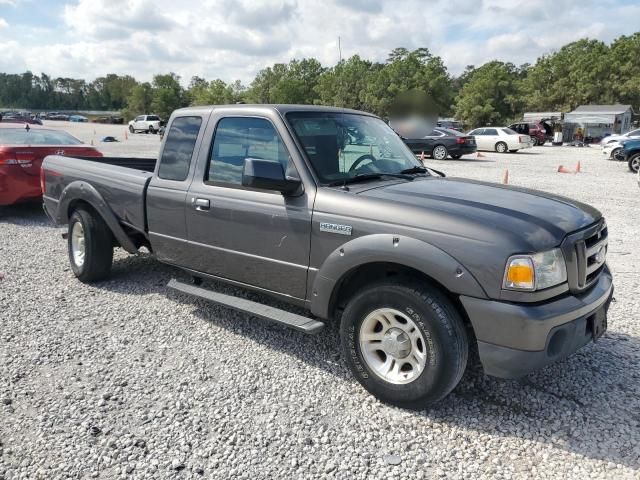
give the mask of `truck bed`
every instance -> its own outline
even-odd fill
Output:
[[[145,195],[148,184],[152,176],[157,160],[148,158],[117,157],[81,158],[56,156],[47,156],[42,164],[46,174],[46,191],[44,195],[45,204],[52,215],[60,223],[66,222],[65,211],[57,211],[65,206],[59,204],[64,189],[73,182],[82,182],[88,184],[96,190],[121,223],[145,234],[146,226]]]

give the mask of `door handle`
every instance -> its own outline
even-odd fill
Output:
[[[196,198],[192,198],[192,206],[198,211],[206,211],[210,209],[210,202],[208,199]]]

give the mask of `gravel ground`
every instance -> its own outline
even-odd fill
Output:
[[[508,168],[511,183],[568,195],[601,208],[608,220],[611,239],[609,261],[616,278],[616,301],[610,309],[609,332],[595,345],[589,345],[569,359],[516,382],[485,377],[477,366],[469,370],[456,390],[439,407],[417,413],[383,405],[360,388],[341,361],[335,327],[313,337],[268,325],[243,315],[169,292],[164,286],[171,277],[184,275],[144,255],[131,257],[117,251],[112,280],[92,286],[80,284],[70,271],[60,229],[52,227],[36,205],[9,208],[0,213],[0,336],[0,479],[113,478],[573,478],[640,479],[640,275],[640,211],[637,207],[638,185],[624,164],[602,161],[599,150],[543,146],[517,154],[484,154],[486,158],[428,163],[450,174],[499,182]],[[137,152],[152,156],[160,143],[155,136],[137,135],[120,144],[98,145],[112,153]],[[559,164],[573,168],[580,159],[583,173],[575,175],[554,173]],[[84,139],[93,137],[93,125],[79,125],[69,129]],[[109,130],[123,137],[125,127],[99,126],[97,136]]]

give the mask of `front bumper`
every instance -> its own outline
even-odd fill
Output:
[[[504,378],[517,378],[539,369],[549,364],[567,357],[592,340],[593,335],[591,330],[595,316],[606,314],[613,294],[613,283],[610,271],[606,267],[595,284],[587,293],[577,296],[569,295],[556,300],[537,304],[509,303],[463,296],[460,299],[470,319],[477,338],[480,359],[486,374]]]

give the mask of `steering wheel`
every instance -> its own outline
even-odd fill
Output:
[[[368,160],[373,161],[371,162],[376,162],[377,160],[373,155],[367,154],[365,154],[361,156],[350,166],[349,172],[354,172],[357,168],[363,161]]]

